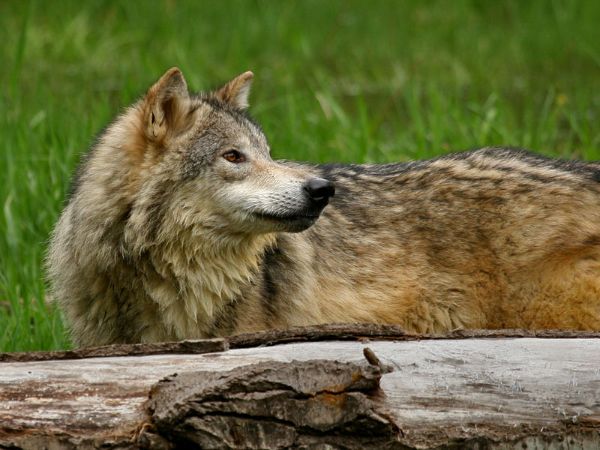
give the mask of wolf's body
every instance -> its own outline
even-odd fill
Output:
[[[105,131],[80,168],[71,197],[54,231],[48,259],[54,297],[61,303],[77,344],[86,345],[209,337],[270,328],[333,322],[394,323],[414,332],[440,332],[457,328],[600,329],[600,167],[595,164],[552,160],[518,150],[482,149],[420,162],[385,165],[317,166],[271,161],[262,131],[244,116],[251,74],[245,73],[211,95],[189,96],[181,72],[172,69],[138,102]],[[316,221],[332,192],[322,179],[334,182],[336,194]],[[317,190],[307,191],[307,184],[316,183]]]

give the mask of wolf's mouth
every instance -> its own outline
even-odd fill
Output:
[[[312,213],[290,214],[275,214],[260,212],[255,212],[254,215],[262,219],[264,219],[282,222],[312,221],[316,221],[321,213]]]
[[[305,211],[294,214],[277,214],[262,212],[254,212],[254,216],[258,218],[264,222],[272,224],[274,230],[294,233],[303,231],[313,226],[319,217],[321,210],[317,212],[313,211]]]

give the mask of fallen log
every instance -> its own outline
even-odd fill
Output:
[[[0,448],[321,448],[326,445],[340,448],[600,448],[600,333],[528,332],[519,330],[459,331],[442,336],[411,336],[396,327],[365,325],[332,325],[236,336],[230,338],[146,345],[114,346],[65,352],[0,354],[0,444]]]

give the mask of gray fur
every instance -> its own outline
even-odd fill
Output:
[[[600,329],[600,174],[597,164],[546,159],[517,149],[484,149],[406,164],[318,166],[270,159],[270,148],[261,128],[244,114],[252,75],[248,71],[211,94],[189,95],[181,72],[173,68],[104,132],[79,169],[72,193],[53,233],[47,262],[53,296],[63,309],[77,346],[220,336],[238,332],[330,322],[397,323],[414,332],[439,332],[457,328],[553,328]],[[327,208],[306,196],[306,183],[317,176],[335,182],[336,192]],[[243,153],[246,161],[238,163],[224,159],[231,148]]]

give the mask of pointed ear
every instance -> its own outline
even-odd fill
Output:
[[[215,96],[224,102],[228,103],[237,108],[243,110],[249,106],[248,99],[254,74],[250,71],[247,71],[238,76],[213,93]]]
[[[187,103],[189,96],[187,85],[182,73],[178,68],[175,67],[168,70],[149,90],[146,95],[145,100],[144,115],[146,134],[149,140],[156,141],[161,141],[169,135],[175,134],[183,128],[185,119],[187,115]]]

